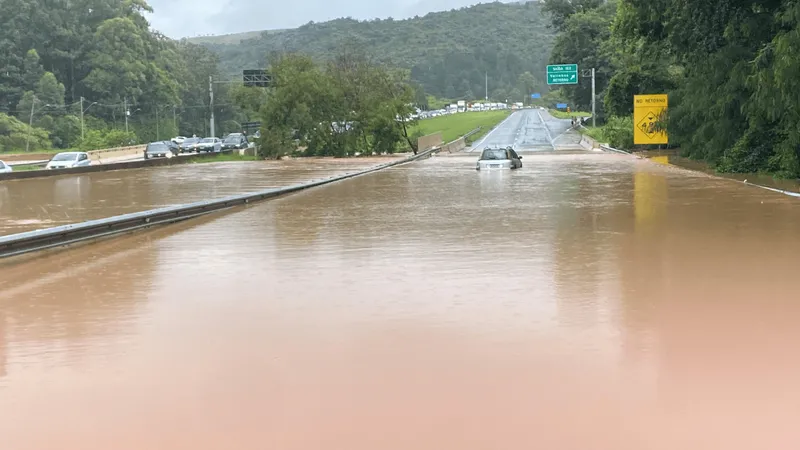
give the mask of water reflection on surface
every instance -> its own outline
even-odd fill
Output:
[[[392,157],[338,159],[328,158],[276,161],[188,164],[165,167],[159,167],[15,180],[0,182],[0,236],[8,234],[102,218],[166,206],[187,203],[274,188],[339,175],[390,161]]]
[[[0,324],[5,323],[6,376],[0,379],[0,434],[13,449],[94,449],[188,448],[377,449],[590,448],[594,449],[787,448],[799,441],[800,393],[794,389],[800,370],[796,265],[800,244],[800,204],[793,198],[614,154],[527,157],[523,171],[476,174],[473,158],[438,158],[285,197],[229,214],[0,267]]]

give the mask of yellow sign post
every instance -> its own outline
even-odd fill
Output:
[[[652,95],[634,95],[634,102],[633,125],[634,144],[638,145],[645,144],[668,144],[668,136],[666,130],[657,130],[655,126],[658,121],[663,118],[666,113],[668,106],[668,99],[666,94],[656,94]]]

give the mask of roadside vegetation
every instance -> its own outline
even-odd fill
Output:
[[[577,63],[580,68],[596,68],[596,89],[602,101],[597,103],[598,117],[604,124],[601,135],[615,147],[632,149],[632,129],[633,95],[667,93],[669,98],[668,116],[658,125],[667,129],[671,147],[680,147],[683,156],[706,161],[718,171],[738,173],[767,172],[783,177],[800,177],[800,133],[797,126],[800,116],[800,98],[789,93],[800,92],[800,80],[797,76],[800,65],[796,50],[800,42],[800,3],[790,0],[732,2],[728,0],[667,0],[655,3],[638,0],[544,0],[544,7],[558,32],[550,59],[550,63]],[[566,86],[561,89],[575,109],[588,110],[591,103],[591,84],[582,82],[576,86]]]
[[[0,153],[71,149],[90,150],[167,139],[179,134],[204,136],[208,135],[209,99],[209,76],[222,81],[218,57],[205,47],[183,41],[175,41],[151,30],[144,15],[152,10],[144,0],[84,0],[78,8],[70,2],[53,2],[45,0],[4,2],[0,19],[3,35],[0,46],[3,62],[0,72]],[[238,124],[251,120],[241,110],[231,105],[231,84],[214,85],[216,104],[227,106],[215,108],[218,133],[241,131]]]
[[[591,117],[591,112],[575,111],[568,112],[555,109],[549,109],[549,112],[553,117],[561,119],[570,119],[574,117],[582,118],[583,117]]]
[[[327,63],[317,63],[310,56],[301,54],[287,54],[276,56],[269,68],[273,80],[267,96],[264,88],[244,88],[237,90],[235,99],[241,108],[260,118],[262,122],[260,144],[261,157],[276,158],[286,155],[299,156],[346,156],[394,153],[401,143],[416,153],[416,136],[413,131],[416,121],[412,119],[416,92],[410,83],[407,71],[390,69],[374,62],[357,48],[345,47]]]

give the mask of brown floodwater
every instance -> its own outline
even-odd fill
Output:
[[[4,450],[263,449],[299,450],[446,449],[791,449],[800,441],[800,392],[796,387],[800,374],[800,276],[800,200],[730,181],[619,155],[526,155],[522,171],[475,173],[473,157],[435,158],[285,197],[239,210],[0,266],[0,433]]]
[[[310,158],[299,160],[248,162],[199,163],[161,167],[80,174],[6,181],[0,181],[0,236],[146,210],[274,188],[312,180],[328,178],[383,163],[400,156],[337,159],[331,158]]]

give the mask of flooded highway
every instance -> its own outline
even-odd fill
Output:
[[[526,154],[523,170],[475,172],[475,155],[435,158],[287,196],[239,210],[0,266],[0,431],[3,449],[23,450],[107,450],[175,449],[406,450],[517,448],[623,450],[792,448],[799,440],[800,399],[799,304],[800,202],[795,198],[619,154]],[[250,172],[237,175],[239,186],[212,188],[200,181],[215,174],[210,165],[166,182],[170,172],[149,171],[159,182],[116,183],[134,201],[153,207],[180,193],[186,201],[254,187]],[[43,190],[38,203],[54,202],[55,186]],[[101,179],[92,178],[91,195],[99,198]],[[207,186],[196,197],[187,186]]]
[[[571,129],[571,120],[559,119],[555,118],[545,110],[535,109],[523,109],[513,113],[505,120],[479,140],[468,150],[472,152],[480,152],[487,147],[504,147],[512,144],[518,152],[559,150],[564,148],[577,147],[581,139],[580,133]]]
[[[0,182],[0,236],[152,209],[164,206],[175,205],[286,186],[302,182],[332,177],[387,162],[394,156],[350,159],[316,158],[280,161],[203,163],[68,175],[7,181]]]

